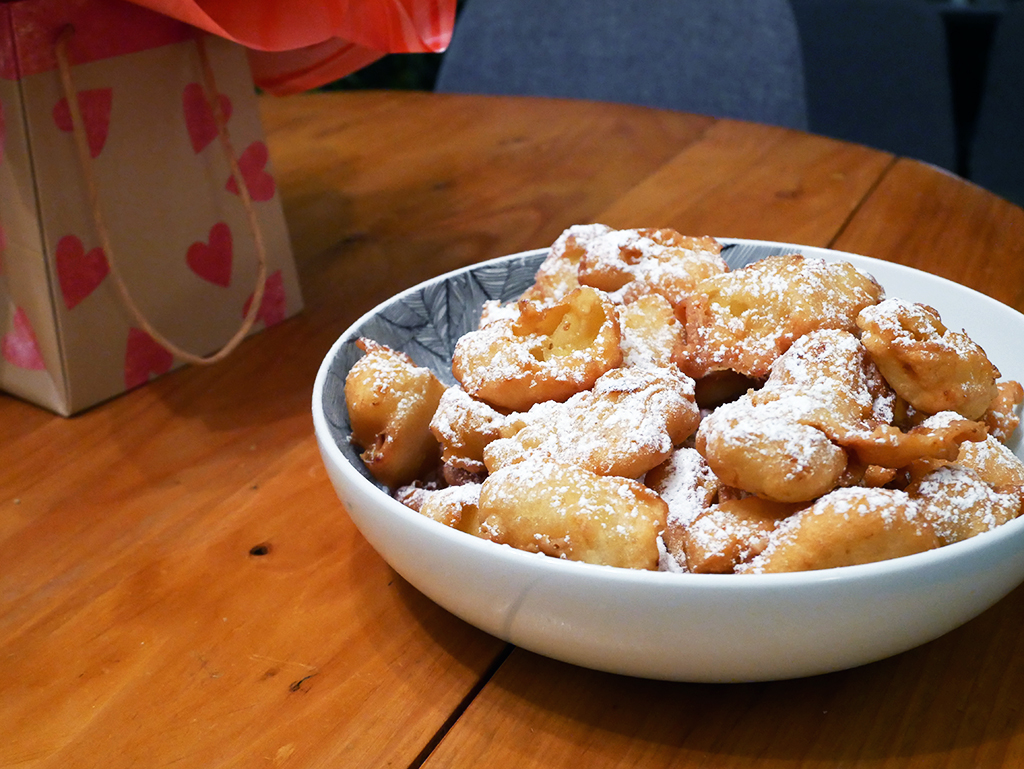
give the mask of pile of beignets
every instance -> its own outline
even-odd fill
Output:
[[[445,525],[513,548],[595,564],[696,573],[762,573],[820,569],[871,562],[921,552],[980,534],[1020,515],[1024,504],[1024,465],[1005,444],[1018,426],[1024,388],[1006,380],[969,336],[946,329],[935,309],[889,297],[871,276],[853,266],[795,254],[772,256],[735,271],[726,267],[720,243],[709,237],[686,237],[670,229],[615,229],[597,224],[571,226],[553,244],[532,285],[516,303],[487,302],[478,327],[458,340],[451,363],[457,386],[448,387],[406,355],[365,338],[357,342],[364,353],[346,378],[345,393],[354,442],[371,474],[407,506]]]

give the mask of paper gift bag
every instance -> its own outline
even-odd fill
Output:
[[[157,13],[117,0],[17,0],[0,7],[0,388],[66,416],[141,384],[183,363],[219,360],[246,335],[287,318],[301,308],[301,297],[277,188],[270,166],[245,48]]]

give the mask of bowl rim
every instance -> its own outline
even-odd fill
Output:
[[[881,580],[916,572],[941,570],[952,561],[959,561],[973,552],[999,548],[1007,540],[1024,536],[1024,515],[974,537],[927,551],[871,563],[796,572],[761,574],[699,574],[668,571],[631,569],[576,561],[523,551],[476,537],[420,515],[392,497],[358,471],[346,458],[332,436],[324,405],[326,385],[334,361],[343,345],[356,336],[356,330],[386,307],[431,285],[484,266],[544,254],[549,248],[540,248],[497,257],[443,273],[398,292],[361,315],[334,342],[319,366],[312,391],[312,416],[316,438],[325,459],[338,469],[345,481],[361,492],[376,497],[390,514],[427,536],[437,537],[482,556],[501,559],[510,564],[521,564],[548,574],[616,582],[624,585],[673,589],[677,585],[696,590],[737,591],[771,591],[798,586],[808,588],[871,580]],[[845,251],[778,241],[715,237],[724,244],[744,244],[801,249],[885,265],[885,269],[928,278],[968,293],[969,297],[1018,314],[1016,310],[980,292],[940,276],[900,264]]]

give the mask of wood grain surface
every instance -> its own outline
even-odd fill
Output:
[[[829,246],[896,261],[950,277],[1024,311],[1024,211],[938,169],[866,148],[777,128],[625,106],[562,101],[373,92],[307,95],[262,101],[263,118],[307,303],[304,313],[249,339],[221,365],[183,368],[69,420],[4,395],[0,402],[0,767],[647,767],[1012,767],[1024,765],[1024,625],[1024,593],[1020,589],[979,618],[925,647],[855,670],[791,682],[724,686],[669,684],[596,673],[512,649],[438,608],[399,578],[369,547],[350,523],[320,465],[309,415],[313,376],[334,339],[363,312],[405,287],[445,271],[503,254],[548,245],[570,224],[600,220],[614,226],[670,226],[687,233],[760,238]]]

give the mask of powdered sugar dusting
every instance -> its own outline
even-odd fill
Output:
[[[533,406],[528,412],[509,416],[510,429],[519,424],[521,428],[510,440],[529,451],[536,451],[602,472],[623,471],[616,463],[638,457],[667,455],[675,447],[670,425],[679,419],[679,415],[690,415],[696,423],[696,407],[693,401],[693,381],[675,370],[632,367],[613,370],[599,378],[592,389],[573,396],[563,403],[548,401]]]
[[[1018,514],[1021,503],[1015,495],[998,492],[986,483],[971,469],[955,464],[951,464],[937,468],[919,480],[914,494],[925,503],[927,513],[941,539],[949,543],[990,530],[1004,523]]]
[[[707,509],[720,484],[702,456],[694,449],[685,447],[675,451],[668,461],[657,487],[658,492],[668,505],[669,509],[668,521],[670,525],[687,526]]]

